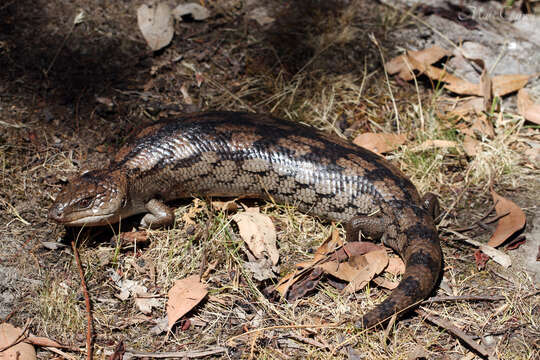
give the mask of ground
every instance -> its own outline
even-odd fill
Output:
[[[408,359],[415,358],[473,359],[479,356],[458,338],[412,312],[388,331],[357,332],[349,321],[378,303],[388,292],[375,286],[349,297],[323,281],[310,296],[288,303],[268,299],[261,291],[270,284],[257,282],[243,266],[245,259],[239,234],[226,213],[213,209],[203,198],[195,206],[191,198],[177,203],[177,223],[173,229],[150,232],[150,243],[140,247],[121,247],[115,240],[118,229],[66,229],[47,220],[47,209],[63,184],[82,170],[105,167],[114,153],[134,130],[159,119],[201,110],[257,111],[309,124],[352,140],[360,132],[407,132],[411,142],[386,156],[409,176],[421,192],[436,192],[446,212],[439,229],[444,255],[444,277],[435,296],[485,296],[485,301],[437,302],[423,305],[423,310],[446,319],[494,351],[496,359],[531,359],[539,357],[540,319],[538,261],[538,200],[540,196],[539,165],[525,155],[526,146],[538,146],[539,128],[524,122],[512,105],[497,113],[495,137],[484,140],[482,151],[473,158],[462,151],[435,148],[421,153],[410,150],[427,139],[464,140],[442,108],[454,96],[423,79],[408,83],[386,75],[381,64],[407,48],[402,35],[424,32],[421,24],[398,9],[371,1],[205,1],[212,14],[207,20],[176,22],[174,40],[164,49],[151,53],[137,28],[136,2],[113,1],[5,1],[0,7],[0,147],[2,170],[0,197],[0,319],[22,327],[27,323],[33,334],[48,337],[82,350],[69,352],[77,359],[85,356],[86,309],[70,241],[77,241],[93,306],[96,354],[102,358],[122,340],[127,349],[150,352],[202,350],[219,345],[226,348],[223,358]],[[471,225],[492,207],[490,187],[521,206],[528,218],[525,250],[510,251],[514,264],[507,270],[491,260],[481,271],[476,266],[473,247],[446,230]],[[304,259],[332,232],[332,225],[289,208],[261,202],[262,211],[271,215],[278,230],[281,276]],[[155,334],[154,327],[165,315],[166,293],[175,280],[201,272],[211,294],[169,336]],[[147,316],[140,313],[132,299],[119,300],[117,276],[143,284],[162,304]],[[487,241],[493,228],[477,227],[464,234],[478,241]],[[261,8],[267,10],[274,22],[263,26],[248,15]],[[198,205],[192,225],[187,226],[182,219]],[[49,350],[39,348],[40,359],[55,356]],[[121,231],[130,231],[138,221],[123,223]],[[271,328],[241,337],[246,330]],[[79,23],[73,24],[77,14],[85,14]],[[506,300],[488,300],[492,296],[503,296]],[[396,122],[394,108],[401,114]]]

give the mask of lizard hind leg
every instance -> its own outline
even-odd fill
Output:
[[[359,241],[360,233],[365,237],[373,241],[381,239],[385,233],[387,229],[388,222],[384,217],[380,217],[363,215],[359,215],[350,219],[345,226],[346,234],[346,238],[347,242]]]

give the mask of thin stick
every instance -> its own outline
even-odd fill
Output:
[[[139,352],[134,351],[132,352],[126,351],[123,356],[124,360],[128,360],[134,358],[144,357],[149,358],[192,358],[209,357],[209,356],[227,352],[227,348],[218,346],[217,347],[206,349],[208,350],[194,351],[166,352],[161,353]]]
[[[71,243],[74,254],[79,272],[80,277],[81,281],[81,286],[84,294],[87,316],[87,332],[86,337],[87,359],[89,360],[93,360],[93,319],[91,309],[91,304],[90,299],[85,280],[84,273],[79,256],[75,241],[72,241]]]
[[[507,299],[503,296],[481,296],[465,295],[463,296],[443,296],[430,298],[423,301],[422,304],[451,301],[502,301]]]
[[[369,33],[369,38],[376,46],[378,48],[381,59],[381,61],[384,66],[384,73],[388,89],[394,110],[396,122],[397,130],[398,133],[402,132],[401,131],[399,112],[397,108],[397,105],[392,91],[390,82],[386,68],[386,62],[383,54],[382,49],[374,34],[372,32],[370,35]]]
[[[492,355],[492,351],[489,350],[484,346],[475,342],[472,337],[468,335],[450,322],[441,318],[432,315],[425,311],[420,309],[416,309],[415,312],[430,322],[448,331],[452,334],[456,336],[468,345],[474,350],[481,355],[490,359],[495,359]]]

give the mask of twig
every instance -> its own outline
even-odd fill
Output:
[[[484,346],[475,342],[472,337],[468,335],[464,332],[448,321],[438,317],[436,317],[421,309],[416,309],[415,312],[430,322],[448,331],[452,334],[456,336],[463,341],[479,354],[490,359],[495,359],[492,355],[492,351],[489,350]]]
[[[78,358],[59,349],[52,347],[47,347],[43,348],[45,349],[63,357],[64,358],[70,360],[74,360],[78,359]]]
[[[90,299],[85,280],[84,273],[79,256],[75,241],[72,241],[71,243],[74,254],[79,272],[80,277],[81,281],[81,286],[84,294],[87,316],[87,332],[86,337],[87,359],[89,360],[93,360],[93,319],[91,309],[91,304]]]
[[[480,222],[481,222],[486,219],[489,215],[495,208],[498,202],[497,200],[482,217],[474,222],[473,224],[465,227],[454,229],[450,229],[453,231],[459,231],[457,232],[467,231],[472,229]],[[505,214],[503,215],[506,216],[509,212]],[[491,221],[489,222],[485,222],[488,223],[493,222]]]
[[[430,298],[423,301],[422,304],[451,301],[502,301],[507,299],[503,296],[480,296],[466,295],[461,296],[443,296]]]
[[[486,218],[485,217],[474,222],[472,225],[460,228],[455,229],[451,229],[452,231],[461,232],[462,232],[474,229],[475,226],[480,226],[484,228],[485,224],[490,224],[510,214],[509,210],[508,212],[498,215],[497,215],[492,218],[485,221],[482,220]]]
[[[399,133],[401,132],[400,125],[400,121],[399,112],[397,108],[396,101],[394,96],[390,85],[390,81],[388,76],[388,72],[386,70],[386,65],[384,67],[384,72],[387,85],[390,95],[392,102],[392,103],[394,110],[397,128],[397,132]],[[376,46],[378,48],[382,64],[386,64],[383,53],[381,47],[374,34],[370,33],[368,37]]]
[[[135,352],[137,351],[130,352],[126,351],[122,359],[127,360],[134,358],[144,357],[149,358],[197,358],[206,357],[217,354],[224,353],[227,351],[227,348],[218,346],[204,350],[187,351],[173,352],[153,353],[147,352]]]
[[[75,28],[79,23],[83,21],[84,17],[84,12],[81,10],[76,16],[68,33],[64,38],[62,43],[61,44],[58,48],[51,62],[48,67],[44,72],[44,74],[46,77],[54,65],[61,51],[64,47],[67,41],[71,36]]]
[[[458,239],[477,247],[484,253],[496,262],[506,268],[510,266],[512,262],[509,256],[502,251],[498,250],[493,247],[474,240],[458,232],[447,229],[446,232],[456,235]]]

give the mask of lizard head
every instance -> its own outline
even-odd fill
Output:
[[[69,182],[58,195],[54,203],[49,210],[48,218],[58,223],[69,226],[96,226],[114,223],[119,221],[128,203],[126,177],[121,171],[113,172],[109,170],[96,170],[87,172]]]

